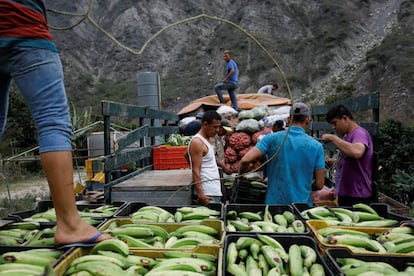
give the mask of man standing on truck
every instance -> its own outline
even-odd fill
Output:
[[[324,142],[332,142],[340,151],[336,164],[336,174],[335,176],[336,190],[338,194],[338,204],[342,206],[351,206],[356,203],[363,203],[370,204],[372,201],[372,173],[373,151],[373,144],[372,139],[367,130],[361,127],[355,122],[351,113],[344,105],[336,105],[327,112],[326,119],[331,125],[338,135],[342,136],[342,138],[332,134],[323,134],[322,138]],[[333,162],[329,162],[328,165],[333,165]]]
[[[235,61],[231,58],[231,54],[229,50],[224,50],[224,59],[227,64],[226,69],[226,74],[222,81],[222,82],[216,84],[214,87],[220,103],[224,103],[223,95],[222,90],[227,89],[234,109],[238,112],[238,105],[237,101],[236,92],[238,85],[238,73],[239,75],[238,67]]]
[[[39,147],[40,161],[45,172],[56,214],[56,231],[54,238],[56,245],[62,247],[89,246],[112,237],[99,231],[81,218],[77,210],[73,185],[73,173],[71,137],[72,129],[70,116],[64,84],[62,67],[56,46],[48,29],[45,3],[41,0],[22,0],[18,1],[0,0],[0,138],[3,134],[6,126],[9,103],[9,88],[13,79],[30,110],[37,128]]]
[[[221,126],[221,116],[215,111],[210,110],[205,112],[202,121],[202,125],[200,130],[192,139],[184,156],[189,163],[192,171],[192,179],[198,199],[200,205],[206,205],[211,202],[216,203],[221,203],[222,192],[219,172],[215,155],[214,147],[210,144],[209,139],[217,134],[219,129]]]
[[[263,137],[242,159],[240,163],[240,174],[247,172],[251,162],[266,156],[270,158],[267,169],[268,173],[268,184],[266,195],[265,204],[290,204],[294,202],[305,202],[312,207],[311,194],[313,189],[321,189],[324,185],[324,174],[325,162],[323,148],[321,144],[305,132],[311,120],[311,111],[309,107],[303,103],[295,103],[292,108],[290,117],[291,125],[289,130],[284,130],[269,134]]]

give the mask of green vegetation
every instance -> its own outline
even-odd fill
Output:
[[[131,102],[132,99],[137,99],[137,86],[135,82],[127,82],[118,83],[111,79],[103,78],[96,80],[90,74],[81,76],[75,86],[67,86],[67,94],[70,102],[76,103],[76,108],[85,108],[83,107],[91,108],[90,112],[94,114],[101,114],[101,100],[105,99],[109,101],[122,102],[132,104],[137,104],[136,100]]]
[[[399,169],[398,168],[393,176],[392,174],[392,179],[394,182],[393,189],[394,187],[395,194],[402,195],[401,200],[404,204],[408,205],[413,201],[414,197],[414,174],[413,172],[409,174]]]
[[[40,162],[36,161],[38,164],[38,169],[37,173],[32,173],[25,171],[18,165],[14,163],[10,163],[4,164],[3,170],[4,176],[0,181],[0,191],[2,195],[0,198],[0,217],[6,217],[9,213],[13,212],[33,209],[36,201],[40,198],[42,200],[50,200],[47,188],[43,171],[40,168]],[[40,184],[44,189],[44,193],[40,188]],[[11,197],[7,196],[9,190],[11,195]],[[17,192],[19,196],[14,196]]]
[[[10,199],[6,197],[7,198],[0,199],[0,217],[5,218],[3,217],[7,217],[10,213],[14,212],[32,210],[35,206],[35,205],[39,198],[42,200],[49,200],[51,199],[47,196],[42,195],[44,194],[34,194],[26,193],[22,198],[16,199]]]
[[[355,91],[355,86],[354,88],[353,84],[345,84],[341,85],[338,85],[335,90],[335,93],[330,95],[325,98],[324,104],[330,104],[340,100],[351,98],[352,96],[353,91]]]
[[[10,97],[8,115],[8,119],[4,136],[2,138],[2,142],[0,145],[0,151],[2,156],[9,156],[12,154],[18,153],[24,150],[37,146],[37,133],[34,122],[31,116],[28,108],[24,101],[22,96],[13,88],[10,93]]]
[[[414,127],[404,127],[401,122],[390,119],[380,124],[380,132],[378,152],[379,152],[379,164],[382,168],[379,172],[379,183],[380,191],[397,200],[406,204],[414,201],[414,188],[413,184],[414,172]]]

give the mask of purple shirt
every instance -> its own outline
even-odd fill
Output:
[[[372,194],[372,179],[371,181],[372,169],[373,145],[371,136],[363,127],[358,127],[350,133],[344,136],[342,140],[352,143],[356,143],[358,142],[364,144],[366,148],[364,155],[359,159],[355,159],[348,157],[341,153],[339,155],[336,170],[336,180],[337,192],[339,196],[344,196],[360,198],[369,198]]]

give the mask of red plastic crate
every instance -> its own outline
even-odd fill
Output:
[[[182,169],[190,167],[188,163],[184,158],[184,154],[187,150],[187,146],[161,146],[153,148],[153,165],[154,165],[153,169],[156,170]]]

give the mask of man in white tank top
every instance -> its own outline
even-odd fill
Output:
[[[214,137],[221,126],[221,116],[215,111],[206,111],[204,114],[200,131],[193,137],[188,147],[188,151],[186,152],[185,157],[188,161],[192,170],[192,178],[195,190],[197,194],[200,205],[207,205],[209,202],[220,203],[222,194],[221,189],[221,185],[219,173],[215,156],[214,147],[210,144],[208,140],[210,137]]]

